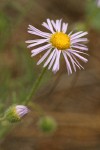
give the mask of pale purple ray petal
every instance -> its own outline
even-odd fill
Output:
[[[88,51],[88,48],[86,47],[73,45],[70,47],[75,48],[85,51],[83,50]]]
[[[25,106],[21,105],[17,105],[16,108],[16,113],[21,117],[28,113],[29,111],[29,109]]]
[[[84,62],[86,63],[88,60],[82,56],[75,52],[71,51],[70,52],[75,55]]]
[[[49,41],[49,38],[43,39],[45,38],[41,39],[29,40],[25,41],[25,43],[36,43],[42,40],[47,40],[48,39]]]
[[[47,19],[47,21],[49,28],[52,33],[54,33],[53,27],[51,23],[51,20],[49,19]]]
[[[30,43],[39,42],[37,41],[41,39],[39,39],[35,40],[28,40],[24,42],[26,43]]]
[[[49,65],[48,68],[49,70],[51,68],[56,58],[56,50],[55,52]]]
[[[72,74],[72,71],[70,63],[65,52],[63,50],[62,52],[65,59],[67,69],[68,73],[68,75]]]
[[[39,36],[45,38],[51,37],[49,36],[51,35],[47,36],[42,34],[38,32],[30,31],[28,31],[28,33]]]
[[[80,31],[78,32],[77,32],[71,35],[71,39],[72,38],[78,35],[84,31]]]
[[[71,37],[71,40],[79,38],[88,34],[88,32],[84,32],[82,33],[77,35],[73,37]]]
[[[78,61],[74,55],[75,54],[71,54],[73,58],[76,62],[78,65],[78,66],[82,67],[80,69],[82,68],[83,70],[84,68]]]
[[[59,50],[58,55],[58,60],[57,58],[58,64],[58,66],[57,67],[59,71],[60,65],[60,60],[61,50]]]
[[[41,58],[37,63],[37,65],[41,64],[49,54],[51,51],[51,49],[49,49]]]
[[[17,104],[16,109],[26,109],[27,107],[23,105],[18,105]]]
[[[47,44],[47,45],[37,48],[31,51],[32,53],[31,57],[32,56],[34,56],[43,51],[47,49],[51,48],[51,44]]]
[[[56,55],[57,53],[56,58],[52,71],[55,73],[59,70],[59,63],[61,51],[59,50],[60,51],[56,50]]]
[[[62,26],[62,32],[65,33],[67,32],[68,24],[69,23],[63,23]]]
[[[58,27],[58,32],[62,31],[61,30],[61,25],[62,19],[60,19],[58,23],[59,24]]]
[[[56,20],[56,31],[58,31],[59,25],[59,20]]]
[[[56,20],[56,31],[60,32],[59,31],[60,27],[60,23],[59,25],[60,20]]]
[[[23,109],[18,109],[15,111],[19,114],[26,112],[28,112],[28,109],[25,109],[21,110]]]
[[[43,67],[46,67],[53,57],[53,56],[55,52],[55,48],[51,53],[46,62],[45,62]]]
[[[87,46],[83,44],[77,43],[73,45],[78,46],[76,45],[80,46],[88,48],[87,47]]]
[[[38,48],[33,49],[31,52],[33,53],[38,51],[41,50],[48,49],[46,48],[51,47],[51,44],[47,44]]]
[[[49,30],[51,31],[47,23],[45,22],[43,22],[42,25],[43,26]]]
[[[67,51],[73,53],[73,52],[78,53],[84,54],[87,55],[89,54],[82,52],[84,51],[80,51],[72,49],[68,49]]]
[[[49,41],[47,40],[49,39],[41,39],[43,40],[39,40],[38,42],[28,45],[27,48],[29,48],[42,44]]]
[[[50,33],[43,32],[31,25],[30,24],[28,29],[32,31],[34,32],[32,33],[38,33],[42,35],[44,35],[48,37],[50,36]]]
[[[67,56],[69,56],[69,57],[71,61],[75,72],[76,72],[76,68],[75,64],[78,65],[76,63],[71,56],[72,55],[68,52],[66,52]]]
[[[51,34],[50,33],[44,32],[38,29],[31,25],[29,25],[28,30],[35,32],[38,32],[46,36],[47,35]]]
[[[21,117],[25,116],[28,112],[29,111],[24,111],[22,112],[18,112],[18,115]]]
[[[52,19],[51,22],[56,32],[56,24]]]
[[[18,108],[17,106],[16,110],[18,111],[22,111],[26,109],[26,107],[24,108]]]
[[[73,44],[79,42],[87,42],[89,40],[86,38],[81,38],[77,39],[71,40],[71,44]]]
[[[71,58],[72,61],[73,59],[73,63],[80,69],[83,68],[84,69],[77,60],[73,54],[69,52],[69,54]]]
[[[70,36],[71,36],[71,35],[73,31],[72,31],[67,35]]]

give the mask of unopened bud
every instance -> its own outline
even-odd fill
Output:
[[[46,116],[44,117],[43,117],[39,120],[38,125],[40,129],[44,132],[49,133],[54,132],[56,130],[57,124],[55,120],[51,117],[47,116]]]
[[[5,116],[5,117],[9,122],[13,122],[12,123],[20,121],[22,117],[26,115],[29,111],[29,110],[26,106],[20,105],[14,105],[16,106],[12,106],[6,111]]]

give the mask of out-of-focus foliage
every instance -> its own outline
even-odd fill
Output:
[[[41,67],[37,67],[36,64],[35,60],[30,57],[31,54],[27,48],[27,45],[25,44],[26,34],[28,35],[27,33],[27,28],[26,23],[27,25],[25,18],[27,13],[33,5],[32,5],[35,1],[31,0],[28,4],[23,7],[23,3],[19,1],[5,1],[0,10],[0,117],[2,117],[2,116],[5,111],[10,105],[17,104],[21,104],[24,102],[28,95],[30,90],[38,75],[41,69]],[[10,127],[9,123],[7,121],[3,121],[0,125],[0,138],[1,138],[9,131]],[[41,82],[44,83],[50,76],[50,74],[48,73]],[[20,27],[23,23],[23,26],[26,30],[22,31],[21,31],[19,25]],[[17,34],[17,39],[16,37]],[[21,41],[20,39],[21,36]]]
[[[95,0],[88,0],[86,4],[86,23],[92,28],[100,31],[100,7],[98,6],[97,5],[97,1]]]
[[[7,41],[8,37],[10,33],[10,28],[11,30],[10,26],[11,26],[9,19],[6,14],[5,14],[1,12],[0,13],[0,51],[4,49],[3,48]]]

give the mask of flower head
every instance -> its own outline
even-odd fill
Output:
[[[35,48],[31,51],[32,53],[32,57],[42,52],[44,52],[44,54],[37,63],[38,66],[40,64],[45,60],[43,67],[47,67],[48,65],[48,69],[52,68],[52,71],[55,73],[59,70],[60,66],[60,57],[62,54],[65,60],[68,73],[68,74],[72,74],[72,66],[74,70],[76,73],[76,67],[80,68],[79,69],[83,68],[84,69],[80,63],[79,64],[79,59],[84,62],[86,63],[88,60],[84,57],[82,55],[87,54],[83,52],[88,50],[88,49],[86,45],[84,44],[88,41],[87,38],[83,38],[83,36],[87,35],[89,33],[83,31],[77,32],[73,34],[71,31],[68,35],[67,33],[68,23],[62,23],[62,20],[58,20],[54,21],[49,19],[47,19],[47,22],[43,22],[43,24],[42,24],[45,28],[49,30],[49,32],[43,32],[31,25],[29,25],[28,29],[28,33],[41,37],[40,39],[30,40],[26,41],[26,43],[29,43],[28,48],[34,47]],[[36,48],[35,46],[40,46]]]
[[[22,117],[26,115],[29,111],[29,110],[26,106],[20,105],[15,105],[17,106],[12,106],[7,110],[5,114],[5,118],[10,122],[16,122],[20,121]]]

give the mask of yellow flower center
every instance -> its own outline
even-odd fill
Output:
[[[68,35],[62,32],[57,32],[55,33],[54,33],[51,37],[50,41],[54,47],[55,47],[59,50],[64,50],[69,48],[70,46],[70,39]]]

